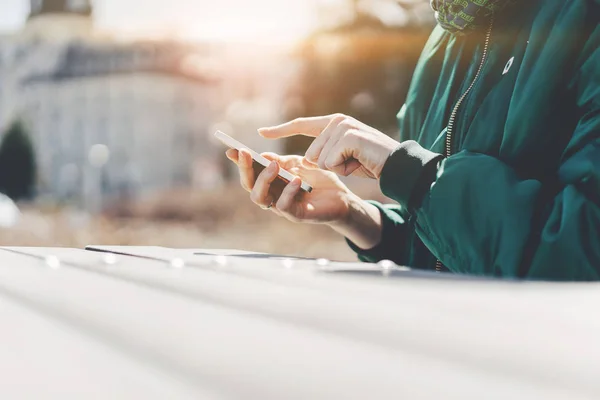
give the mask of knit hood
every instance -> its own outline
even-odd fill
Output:
[[[487,26],[489,22],[494,14],[510,5],[515,0],[430,0],[431,6],[435,12],[437,20],[441,27],[450,32],[459,35],[464,35],[479,30],[483,27]]]

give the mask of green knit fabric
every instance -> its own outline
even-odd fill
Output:
[[[450,32],[461,35],[467,34],[480,29],[488,25],[492,15],[505,7],[515,0],[430,0],[431,6],[436,12],[436,18],[441,27]]]

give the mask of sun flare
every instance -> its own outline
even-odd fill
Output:
[[[299,40],[317,26],[319,5],[333,0],[223,0],[216,1],[198,0],[171,0],[167,2],[155,0],[129,0],[125,3],[114,0],[105,0],[105,5],[98,14],[103,26],[125,32],[140,35],[146,34],[151,36],[162,35],[176,36],[183,39],[200,40],[270,42],[289,42]],[[121,13],[114,13],[118,2],[121,9]]]
[[[211,12],[212,18],[197,24],[188,24],[185,29],[185,33],[192,38],[203,38],[217,40],[230,40],[278,42],[287,42],[296,40],[307,34],[315,21],[311,19],[309,3],[305,0],[257,0],[253,1],[243,0],[224,0],[224,4]]]

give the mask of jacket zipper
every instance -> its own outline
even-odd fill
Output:
[[[477,82],[481,74],[486,61],[487,61],[489,49],[494,22],[494,17],[493,14],[486,34],[482,58],[475,76],[467,89],[459,99],[452,110],[449,121],[447,126],[444,157],[445,156],[446,158],[452,155],[453,136],[453,132],[455,125],[458,112],[462,104]],[[443,265],[441,261],[437,259],[436,266],[436,272],[441,272]]]

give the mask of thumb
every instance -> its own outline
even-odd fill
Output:
[[[317,169],[319,168],[317,164],[310,161],[304,157],[303,157],[301,161],[303,167],[311,169]]]
[[[298,156],[290,155],[283,156],[275,153],[266,152],[268,153],[262,153],[261,155],[270,161],[275,161],[283,168],[287,170],[297,167],[302,164],[301,163],[302,158]]]

